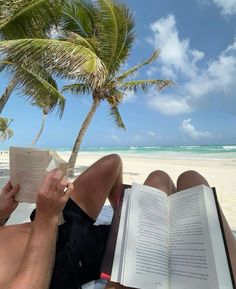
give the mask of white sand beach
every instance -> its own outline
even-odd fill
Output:
[[[232,229],[236,231],[236,159],[209,160],[191,159],[192,160],[184,159],[160,159],[156,158],[121,155],[123,163],[124,183],[131,184],[134,182],[143,183],[146,177],[151,171],[159,169],[167,172],[172,178],[176,182],[178,175],[187,170],[195,170],[204,175],[210,184],[212,186],[216,187],[219,201],[226,217]],[[80,153],[77,160],[75,173],[78,175],[103,155],[101,154]],[[9,172],[9,162],[7,153],[0,154],[0,172],[1,184],[8,179]],[[70,154],[67,152],[59,152],[59,153],[63,159],[68,160]],[[22,209],[18,210],[17,214],[14,216],[15,220],[22,214]],[[24,213],[28,212],[27,209]]]

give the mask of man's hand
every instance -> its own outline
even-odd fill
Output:
[[[18,206],[18,202],[14,200],[14,197],[19,190],[19,185],[13,186],[12,187],[11,181],[8,181],[6,185],[2,188],[2,190],[0,194],[0,223],[7,219],[16,208]]]
[[[48,173],[45,178],[39,190],[37,198],[37,207],[36,211],[37,211],[36,215],[40,218],[55,218],[53,217],[59,218],[62,211],[68,199],[73,188],[73,184],[69,182],[67,178],[63,176],[63,172],[57,169]]]

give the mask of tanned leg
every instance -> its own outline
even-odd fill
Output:
[[[70,197],[74,201],[93,219],[95,220],[99,214],[108,196],[109,201],[114,209],[122,189],[122,162],[119,156],[115,154],[112,154],[107,156],[103,157],[92,165],[77,178],[74,182],[74,190]]]
[[[147,178],[144,183],[144,184],[158,189],[162,191],[163,191],[169,195],[176,191],[176,188],[173,182],[169,176],[168,174],[167,174],[163,171],[158,170],[153,172],[152,172]],[[132,288],[123,286],[117,283],[108,281],[106,286],[105,289],[134,289]]]
[[[177,181],[177,191],[179,191],[193,187],[202,184],[209,186],[209,185],[205,178],[195,171],[187,171],[180,175]],[[223,213],[221,209],[221,215],[223,223],[225,234],[229,252],[231,262],[233,270],[234,278],[236,281],[236,241],[231,230]]]
[[[169,176],[168,174],[163,171],[159,170],[152,172],[147,178],[144,183],[144,185],[149,185],[147,186],[153,187],[165,192],[168,196],[169,195],[173,193],[176,192],[176,188],[172,180]]]

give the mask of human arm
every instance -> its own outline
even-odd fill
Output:
[[[49,288],[54,262],[58,223],[63,208],[74,186],[70,183],[67,183],[67,179],[62,177],[62,171],[58,170],[48,173],[38,193],[35,221],[33,222],[27,245],[20,265],[19,270],[11,282],[5,289],[45,289]],[[63,192],[67,185],[67,191]]]
[[[14,197],[19,190],[19,185],[13,186],[11,183],[11,181],[8,181],[6,185],[2,188],[2,190],[0,194],[0,226],[2,226],[6,223],[9,218],[11,214],[16,208],[18,206],[18,202],[14,200]]]

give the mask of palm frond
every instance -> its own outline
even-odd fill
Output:
[[[125,126],[122,119],[117,107],[117,105],[111,105],[110,108],[110,114],[115,123],[117,127],[125,129]]]
[[[0,72],[1,72],[5,69],[7,68],[7,63],[4,61],[0,60]]]
[[[90,44],[96,40],[94,39],[87,39],[83,37],[78,34],[72,32],[70,33],[69,33],[67,37],[64,39],[67,41],[69,41],[75,44],[77,44],[85,47],[89,49],[93,52],[95,52],[94,49],[93,45]]]
[[[50,0],[52,1],[44,0],[7,0],[0,4],[0,32],[2,36],[6,39],[12,39],[24,37],[43,37],[45,29],[49,27],[49,25],[53,23],[57,23],[59,15],[59,12],[65,0]]]
[[[57,109],[59,116],[62,117],[65,105],[65,98],[60,93],[57,88],[57,85],[55,81],[47,71],[43,68],[39,66],[35,65],[34,68],[30,70],[22,66],[20,70],[16,72],[16,76],[19,84],[18,86],[23,95],[26,96],[30,103],[30,104],[35,105],[43,109],[50,111]]]
[[[111,106],[116,106],[120,104],[123,98],[123,93],[115,87],[116,88],[112,87],[114,88],[109,89],[103,93],[104,97],[104,99],[106,99]]]
[[[100,53],[99,55],[103,62],[104,62],[109,73],[115,58],[116,58],[116,54],[118,42],[118,32],[119,34],[118,26],[113,3],[109,0],[99,0],[97,1],[99,6],[98,10],[97,19],[98,34],[100,45]]]
[[[160,51],[156,50],[158,51],[154,51],[154,52],[151,56],[151,57],[139,64],[133,67],[116,78],[118,81],[122,81],[123,80],[129,76],[133,75],[136,72],[142,67],[150,64],[154,62],[158,57],[160,53]]]
[[[70,42],[55,40],[57,39],[17,39],[19,40],[0,41],[0,52],[2,52],[6,58],[10,58],[13,63],[24,65],[26,61],[30,66],[30,63],[39,63],[43,66],[50,72],[62,77],[74,78],[85,81],[91,84],[92,87],[96,87],[101,85],[105,79],[106,75],[106,70],[102,61],[89,49],[80,45],[77,45]]]
[[[114,7],[114,11],[117,23],[118,30],[117,41],[117,46],[115,56],[112,65],[111,74],[115,74],[119,70],[122,63],[124,63],[128,56],[131,50],[131,48],[134,42],[134,21],[133,16],[129,9],[125,5],[119,4],[115,4]]]
[[[88,84],[78,83],[74,83],[76,84],[66,85],[64,86],[62,90],[62,92],[69,91],[73,94],[77,95],[82,94],[89,94],[91,92],[91,88]]]
[[[135,81],[131,81],[123,83],[123,84],[119,87],[125,91],[132,91],[136,92],[137,90],[141,89],[144,91],[148,91],[146,90],[152,86],[153,86],[159,90],[160,90],[166,87],[173,85],[173,82],[169,80],[139,80]]]
[[[11,119],[0,117],[0,141],[2,141],[2,142],[6,140],[7,139],[11,138],[14,134],[13,130],[9,128],[9,127],[13,120]]]
[[[95,7],[91,1],[81,0],[79,1],[71,2],[64,6],[62,16],[60,20],[60,24],[59,24],[62,30],[67,31],[73,32],[80,35],[81,37],[86,38],[91,37],[91,35],[94,31],[95,17],[96,12],[95,11]]]

